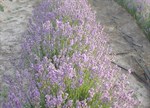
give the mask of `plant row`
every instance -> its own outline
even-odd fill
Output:
[[[103,32],[103,28],[100,24],[96,22],[95,12],[91,8],[86,0],[43,0],[33,11],[32,17],[29,21],[28,28],[24,35],[23,41],[21,47],[21,58],[19,64],[16,66],[17,70],[14,76],[5,76],[4,79],[8,86],[8,92],[3,104],[3,108],[111,108],[131,108],[139,106],[139,102],[135,99],[133,91],[128,87],[127,76],[119,73],[120,69],[116,66],[113,66],[108,58],[108,54],[110,53],[110,49],[107,44],[107,35]]]
[[[115,0],[116,2],[122,6],[136,19],[137,23],[143,31],[147,38],[150,40],[150,1],[148,0]]]

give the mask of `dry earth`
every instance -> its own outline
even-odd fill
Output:
[[[141,63],[145,63],[147,67],[150,67],[150,44],[141,31],[135,22],[135,20],[123,9],[112,0],[89,0],[93,6],[97,11],[97,20],[101,22],[104,25],[106,33],[109,35],[110,39],[109,43],[112,48],[113,52],[111,56],[115,56],[115,60],[113,62],[123,68],[122,72],[126,73],[126,69],[128,69],[132,68],[137,74],[142,76],[143,71],[137,63],[134,58],[136,58]],[[19,44],[21,37],[21,35],[25,30],[27,26],[27,22],[29,17],[31,17],[31,13],[33,8],[38,0],[0,0],[0,3],[4,5],[4,12],[0,12],[0,78],[4,73],[6,74],[10,74],[14,72],[14,70],[12,64],[10,63],[10,59],[15,57],[19,57],[19,48],[20,50]],[[137,97],[142,103],[142,107],[141,105],[140,108],[150,108],[150,89],[149,89],[147,84],[139,81],[137,78],[132,75],[130,75],[130,86],[136,91]],[[3,85],[2,79],[1,77],[0,80],[0,88],[2,88],[2,83]],[[0,98],[0,102],[2,100],[1,96]]]

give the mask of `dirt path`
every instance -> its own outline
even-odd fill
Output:
[[[144,76],[143,71],[148,72],[149,69],[149,76],[150,74],[150,43],[146,38],[142,32],[137,25],[135,21],[125,10],[112,0],[89,0],[94,7],[97,11],[97,20],[101,22],[101,23],[104,27],[106,32],[109,36],[110,40],[109,42],[110,46],[112,49],[112,55],[109,56],[115,56],[115,61],[114,59],[113,63],[116,64],[122,68],[122,72],[127,72],[126,70],[131,68],[138,76],[143,79],[143,81],[138,79],[138,77],[134,77],[132,74],[130,77],[130,84],[132,88],[136,91],[137,97],[142,103],[142,104],[141,108],[150,108],[150,90],[148,87],[148,83],[150,84],[150,82],[147,82],[146,83],[146,79]]]
[[[126,69],[132,68],[133,69],[140,74],[141,74],[142,71],[137,67],[136,63],[131,56],[136,57],[134,58],[144,60],[148,67],[150,67],[150,54],[150,44],[145,37],[142,32],[136,24],[132,17],[123,9],[114,2],[115,1],[109,0],[91,0],[93,5],[97,11],[97,19],[104,25],[105,29],[105,30],[108,34],[110,38],[110,45],[113,49],[113,53],[116,53],[115,59],[114,63],[115,63],[122,67]],[[1,77],[3,73],[7,73],[8,74],[13,72],[13,69],[9,59],[10,58],[19,56],[19,43],[21,35],[24,31],[26,29],[26,25],[29,17],[31,16],[31,11],[36,3],[34,2],[38,0],[14,0],[10,1],[8,0],[4,0],[3,2],[5,7],[4,8],[4,12],[0,12],[0,77]],[[132,76],[130,76],[131,85],[136,91],[138,99],[141,100],[143,106],[140,108],[149,108],[150,106],[150,98],[149,91],[145,86],[143,83],[141,83]],[[0,89],[2,84],[1,78],[0,79]],[[1,3],[3,1],[1,0],[0,0]],[[0,98],[1,101],[3,99],[1,98]]]

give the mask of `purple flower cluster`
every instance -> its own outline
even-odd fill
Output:
[[[107,35],[103,32],[103,28],[100,24],[96,22],[95,14],[89,5],[86,0],[46,0],[41,2],[39,6],[34,9],[32,19],[30,19],[29,24],[28,30],[26,31],[24,41],[22,45],[22,57],[19,69],[16,74],[12,79],[8,78],[6,80],[9,86],[9,90],[7,98],[3,104],[3,108],[110,108],[108,107],[117,108],[132,108],[139,103],[132,97],[133,93],[131,90],[127,89],[128,85],[126,76],[119,73],[118,74],[119,68],[112,65],[110,61],[107,56],[110,51],[107,45]]]

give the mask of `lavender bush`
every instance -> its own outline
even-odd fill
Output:
[[[136,20],[138,24],[142,29],[144,33],[150,41],[150,0],[113,0],[115,1],[124,7],[125,7],[125,8]]]
[[[133,97],[133,91],[128,88],[127,76],[119,74],[119,69],[117,66],[113,66],[107,56],[111,52],[107,44],[107,35],[103,32],[103,28],[100,24],[96,22],[95,16],[95,12],[90,7],[86,0],[46,0],[41,2],[39,6],[34,9],[33,13],[33,17],[30,19],[28,29],[25,33],[22,46],[22,52],[21,59],[19,64],[18,69],[14,77],[10,77],[8,76],[4,78],[6,82],[9,86],[8,95],[3,104],[3,108],[111,108],[130,108],[137,107],[139,102]]]

